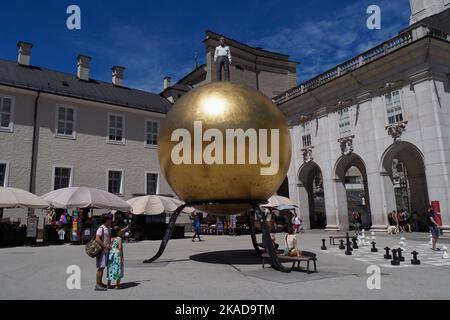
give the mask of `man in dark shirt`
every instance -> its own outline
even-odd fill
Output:
[[[437,251],[441,249],[435,247],[440,234],[440,227],[435,218],[435,213],[432,206],[430,206],[425,215],[427,220],[428,226],[432,235],[432,250]]]

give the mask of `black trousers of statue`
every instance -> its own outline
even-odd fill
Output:
[[[224,75],[225,81],[229,81],[230,80],[229,61],[227,56],[219,56],[217,59],[216,63],[217,77],[217,81],[222,81],[222,67],[224,70]]]

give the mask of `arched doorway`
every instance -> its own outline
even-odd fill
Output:
[[[345,192],[339,194],[346,195],[347,212],[348,222],[351,230],[353,228],[351,214],[356,210],[361,215],[363,227],[365,229],[369,229],[372,225],[372,220],[370,208],[369,194],[367,178],[366,167],[361,157],[353,153],[351,154],[342,156],[337,162],[335,170],[337,179],[345,190]],[[341,210],[345,210],[345,206]]]
[[[427,183],[426,178],[424,160],[423,156],[416,146],[408,142],[398,141],[389,147],[385,152],[383,156],[381,165],[382,172],[388,175],[390,179],[385,182],[385,189],[395,196],[395,210],[407,209],[411,216],[411,221],[412,227],[416,230],[423,231],[427,230],[424,214],[429,204]]]
[[[327,222],[326,218],[325,201],[324,193],[322,172],[319,166],[313,162],[303,164],[299,171],[299,181],[300,201],[301,211],[303,214],[302,218],[305,219],[305,215],[307,212],[307,217],[309,221],[309,229],[325,229]]]

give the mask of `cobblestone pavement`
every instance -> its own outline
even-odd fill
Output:
[[[206,241],[193,243],[189,238],[171,241],[164,255],[155,264],[143,265],[142,260],[153,255],[159,246],[159,241],[149,241],[125,244],[125,267],[124,290],[93,291],[95,276],[95,261],[84,254],[84,247],[68,245],[57,246],[0,248],[0,299],[240,299],[427,299],[450,299],[450,260],[442,259],[442,253],[432,252],[428,246],[428,233],[406,234],[405,261],[398,267],[391,266],[389,261],[383,259],[384,247],[398,248],[400,236],[375,235],[379,253],[370,253],[370,247],[362,247],[348,256],[336,246],[330,247],[325,251],[320,250],[322,237],[328,239],[329,234],[321,231],[310,231],[301,236],[301,249],[318,253],[318,273],[308,274],[302,272],[280,273],[268,268],[262,269],[260,258],[254,254],[249,236],[203,236]],[[369,276],[366,269],[373,264],[381,267],[381,290],[369,290],[366,283]],[[79,266],[81,271],[81,290],[71,290],[67,289],[67,268],[73,265]],[[412,250],[418,250],[422,265],[413,267],[410,263]],[[450,239],[442,239],[441,243],[450,247]],[[283,234],[277,234],[278,243],[283,243]]]

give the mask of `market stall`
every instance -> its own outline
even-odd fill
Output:
[[[0,246],[19,246],[21,245],[35,243],[37,238],[38,217],[34,215],[29,216],[25,225],[20,221],[14,221],[9,218],[5,219],[3,217],[3,209],[23,208],[40,209],[46,208],[50,205],[46,201],[27,191],[15,188],[0,187],[0,208],[1,212],[0,221]]]
[[[99,217],[94,216],[93,209],[119,210],[128,211],[131,207],[123,200],[115,195],[99,189],[84,187],[71,187],[57,190],[44,195],[41,198],[48,202],[52,208],[48,211],[47,215],[44,240],[48,243],[63,243],[67,242],[76,243],[84,243],[91,240],[95,233],[95,231],[100,224]]]
[[[132,212],[134,216],[134,221],[132,231],[136,240],[160,240],[163,238],[170,216],[182,203],[180,200],[169,197],[157,195],[147,195],[130,199],[126,202],[132,207]],[[172,238],[184,238],[184,226],[176,226],[172,234]],[[182,213],[191,214],[196,210],[194,208],[187,207],[183,209]]]

